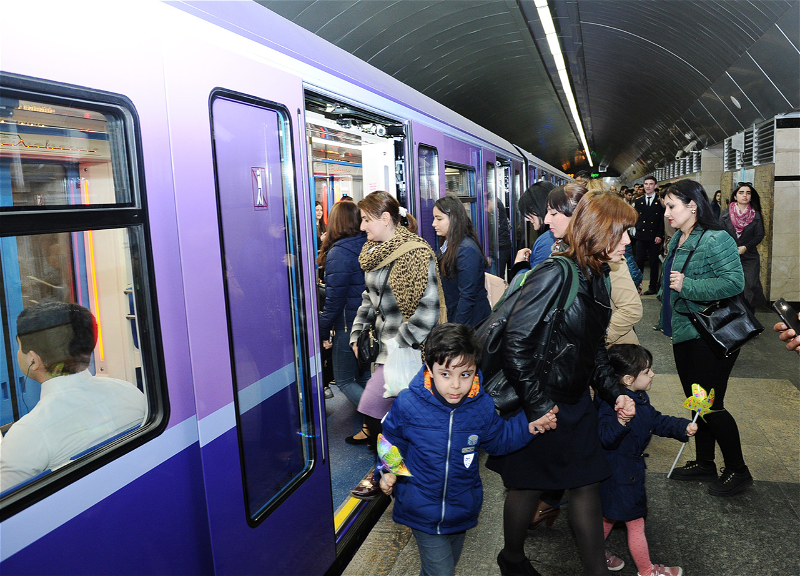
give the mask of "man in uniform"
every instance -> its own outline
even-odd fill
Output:
[[[659,271],[660,265],[659,255],[664,237],[664,209],[655,193],[656,181],[654,177],[649,176],[644,179],[644,195],[634,201],[633,206],[640,215],[635,230],[636,243],[635,250],[635,261],[640,270],[644,270],[645,259],[649,259],[650,271],[649,289],[642,294],[649,295],[656,294],[658,290]]]

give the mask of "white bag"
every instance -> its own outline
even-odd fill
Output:
[[[421,354],[420,350],[409,347],[400,347],[396,339],[392,339],[387,342],[387,359],[383,369],[384,383],[384,398],[396,397],[401,391],[407,388],[422,366]]]

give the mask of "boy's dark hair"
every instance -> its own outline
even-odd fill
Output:
[[[50,301],[32,305],[24,309],[17,318],[17,333],[23,354],[34,350],[39,356],[49,374],[73,374],[86,369],[91,361],[91,357],[97,341],[97,326],[95,318],[89,310],[82,306],[72,303]]]
[[[453,360],[460,357],[463,365],[479,365],[481,358],[482,346],[473,328],[462,324],[446,323],[435,326],[428,337],[425,344],[425,360],[428,368],[432,370],[435,363],[448,367]]]
[[[652,367],[653,358],[651,353],[645,348],[639,345],[631,344],[616,344],[609,347],[608,352],[610,363],[614,370],[616,376],[620,380],[624,375],[629,375],[635,378],[642,372]]]

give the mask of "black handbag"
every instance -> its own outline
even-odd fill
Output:
[[[383,294],[385,290],[389,275],[393,266],[394,261],[389,267],[380,292],[378,306],[373,319],[368,326],[361,331],[357,339],[357,358],[359,366],[362,370],[367,367],[377,359],[380,353],[380,335],[376,325],[378,314],[384,320],[386,320],[380,308]]]
[[[716,300],[702,310],[692,311],[687,307],[688,313],[681,312],[676,309],[677,313],[688,317],[690,321],[701,337],[720,359],[731,355],[764,331],[764,327],[755,317],[747,305],[742,294]],[[694,248],[688,256],[681,270],[682,275],[694,251]],[[699,239],[698,244],[702,239],[705,230]],[[678,299],[686,302],[686,298]]]
[[[521,292],[521,288],[527,279],[527,275],[519,281],[514,282],[490,316],[476,328],[477,335],[482,343],[483,351],[481,365],[481,372],[485,378],[483,385],[484,391],[492,397],[496,408],[502,415],[512,412],[521,406],[522,402],[512,385],[508,381],[502,368],[503,336],[509,318],[512,313]],[[562,325],[565,312],[573,303],[577,295],[579,287],[579,279],[574,270],[574,264],[564,257],[550,257],[560,265],[565,276],[564,287],[557,301],[545,317],[549,317],[543,354],[538,369],[538,379],[545,381],[557,350],[549,344],[554,341]]]

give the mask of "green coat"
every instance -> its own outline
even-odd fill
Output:
[[[681,312],[702,310],[714,301],[742,293],[745,285],[743,271],[736,243],[725,230],[706,230],[701,243],[697,244],[704,229],[698,225],[690,234],[685,243],[678,247],[683,232],[677,230],[669,245],[668,258],[675,254],[671,270],[680,272],[691,250],[695,251],[686,269],[681,293],[670,290],[672,337],[673,344],[699,338],[699,334],[692,325],[688,317],[675,311],[676,307]],[[658,297],[663,300],[663,283]],[[661,326],[664,321],[662,308]]]

